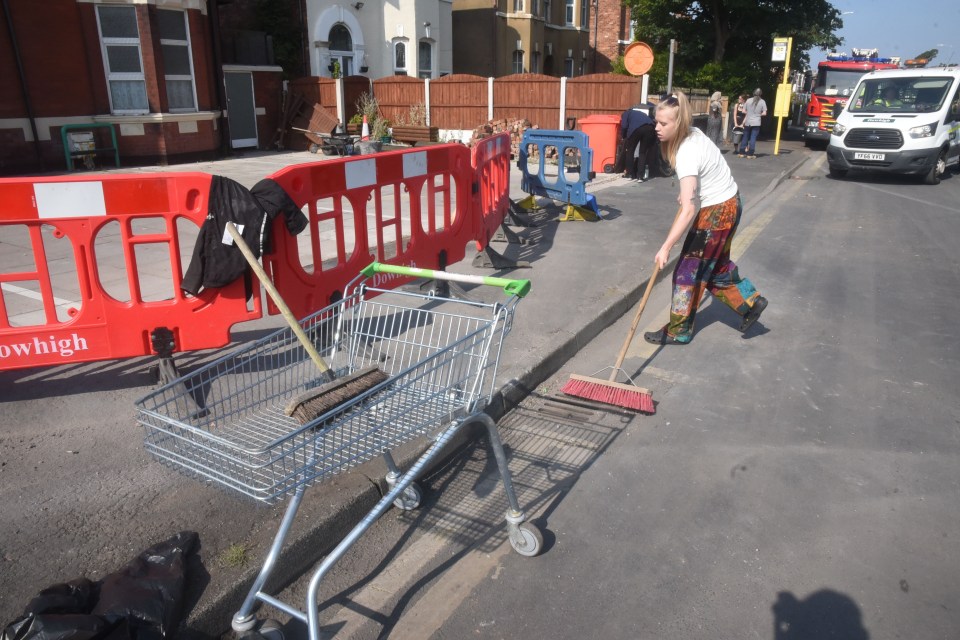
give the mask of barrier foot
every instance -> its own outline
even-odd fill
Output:
[[[526,215],[525,210],[517,203],[511,200],[509,201],[510,205],[506,217],[510,219],[509,224],[516,226],[533,227],[540,226],[533,219]]]
[[[524,210],[531,211],[539,211],[540,207],[537,202],[535,195],[530,195],[516,203],[515,202],[516,206]]]
[[[514,261],[497,252],[488,245],[482,251],[478,251],[472,262],[473,266],[479,268],[492,268],[498,270],[503,270],[521,268],[531,268],[531,263],[524,261]]]
[[[489,240],[492,242],[506,242],[512,244],[517,244],[526,245],[529,241],[526,239],[522,238],[515,232],[502,223],[498,229]]]
[[[597,221],[601,219],[595,212],[588,208],[574,205],[567,205],[564,215],[559,218],[560,221]]]
[[[173,351],[175,344],[172,331],[165,327],[158,327],[151,332],[151,343],[158,356],[158,363],[150,368],[158,384],[164,386],[180,379],[181,375],[173,358]],[[179,413],[189,415],[194,418],[204,417],[208,409],[204,408],[205,400],[200,390],[186,387],[181,383],[187,393],[178,394],[177,403],[184,402],[185,406],[179,408]]]

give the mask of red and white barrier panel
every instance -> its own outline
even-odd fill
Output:
[[[0,242],[4,245],[0,265],[0,370],[147,355],[152,354],[151,331],[164,327],[172,332],[178,352],[227,345],[231,325],[262,316],[258,297],[248,310],[243,280],[193,298],[180,291],[184,259],[189,259],[198,229],[206,216],[211,175],[196,173],[169,173],[153,175],[111,175],[79,179],[74,177],[0,179]]]
[[[268,177],[278,182],[309,217],[308,231],[295,238],[275,232],[276,250],[266,257],[275,284],[294,314],[301,318],[340,297],[346,284],[372,261],[425,268],[440,269],[464,259],[466,244],[475,238],[471,196],[471,168],[469,151],[461,145],[452,144],[375,154],[368,157],[344,158],[288,167]],[[401,285],[410,279],[387,275],[377,286]]]
[[[488,245],[490,239],[497,231],[504,220],[509,209],[509,180],[511,147],[509,134],[502,133],[479,141],[473,148],[471,162],[474,173],[474,181],[477,186],[474,195],[474,211],[475,237],[477,249],[481,251]]]

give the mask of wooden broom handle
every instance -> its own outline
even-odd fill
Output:
[[[630,345],[634,337],[646,304],[661,268],[655,262],[653,272],[650,278],[644,294],[640,302],[628,333],[620,350],[616,361],[613,367],[608,381],[614,381],[621,366],[625,358]],[[674,219],[674,224],[681,213],[682,207],[679,207]]]
[[[233,222],[227,221],[226,229],[265,289],[274,303],[278,308],[289,326],[307,353],[321,372],[327,373],[331,370],[324,361],[310,340],[289,308],[285,303],[274,285],[247,244],[243,239]]]

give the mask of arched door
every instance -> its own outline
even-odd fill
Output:
[[[330,53],[330,63],[332,67],[335,62],[339,62],[341,75],[343,77],[353,75],[354,71],[354,61],[353,40],[349,29],[342,23],[337,23],[331,29],[328,37]]]

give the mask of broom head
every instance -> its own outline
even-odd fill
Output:
[[[361,394],[389,378],[389,374],[374,366],[371,366],[334,380],[334,381],[304,392],[293,398],[287,404],[284,411],[287,416],[295,417],[301,424],[305,424],[319,416]]]
[[[573,374],[561,390],[565,394],[601,403],[608,404],[651,414],[655,413],[655,407],[650,391],[644,388],[591,377]]]

